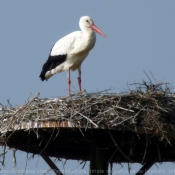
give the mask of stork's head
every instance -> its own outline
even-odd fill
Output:
[[[89,28],[92,32],[92,30],[95,31],[101,35],[105,37],[107,36],[96,26],[95,25],[93,20],[88,16],[83,16],[80,18],[79,25],[81,30],[84,31],[82,30],[87,30],[88,32]]]

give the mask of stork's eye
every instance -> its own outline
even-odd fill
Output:
[[[89,21],[87,20],[85,21],[89,23]]]

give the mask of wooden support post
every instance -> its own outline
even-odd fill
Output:
[[[108,149],[104,148],[96,148],[96,159],[97,171],[97,175],[108,175],[108,156],[107,152],[108,154]]]
[[[92,135],[91,141],[91,145],[90,162],[90,173],[88,174],[93,175],[108,175],[108,149],[104,148],[98,148],[96,145],[96,143],[94,138]]]
[[[44,153],[39,154],[41,155],[41,156],[46,162],[55,173],[57,175],[64,175],[62,173],[53,162],[49,157],[50,156],[48,156]]]
[[[89,174],[92,175],[96,175],[96,146],[95,139],[92,134],[91,136],[90,151],[90,169]]]
[[[146,162],[143,166],[136,174],[137,175],[144,175],[151,167],[156,161],[158,157],[155,155],[150,159],[150,160]]]

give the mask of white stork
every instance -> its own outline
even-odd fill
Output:
[[[94,47],[96,40],[96,36],[94,31],[98,32],[102,36],[106,37],[106,35],[96,26],[95,25],[92,19],[88,16],[84,16],[80,18],[79,24],[81,31],[76,31],[67,35],[56,42],[54,46],[52,48],[49,55],[48,59],[44,65],[43,65],[40,77],[42,81],[47,80],[53,75],[60,72],[65,71],[69,72],[68,73],[68,90],[69,96],[71,91],[70,88],[71,81],[70,76],[70,70],[74,70],[78,69],[78,80],[79,90],[82,91],[81,86],[81,65],[82,63],[89,53],[90,50]]]

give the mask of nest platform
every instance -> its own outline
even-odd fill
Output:
[[[0,116],[0,145],[5,146],[30,153],[41,155],[47,162],[49,157],[61,158],[88,161],[91,161],[91,169],[97,166],[100,155],[106,161],[100,163],[103,167],[109,164],[126,162],[133,163],[139,163],[143,165],[142,169],[146,168],[149,169],[155,162],[170,162],[175,161],[175,110],[175,94],[170,92],[170,89],[164,84],[144,83],[138,86],[135,90],[131,90],[127,93],[109,93],[109,91],[94,93],[75,94],[70,97],[61,98],[43,99],[39,98],[39,94],[27,102],[22,106],[14,107],[1,105]],[[145,174],[140,171],[136,174]]]

